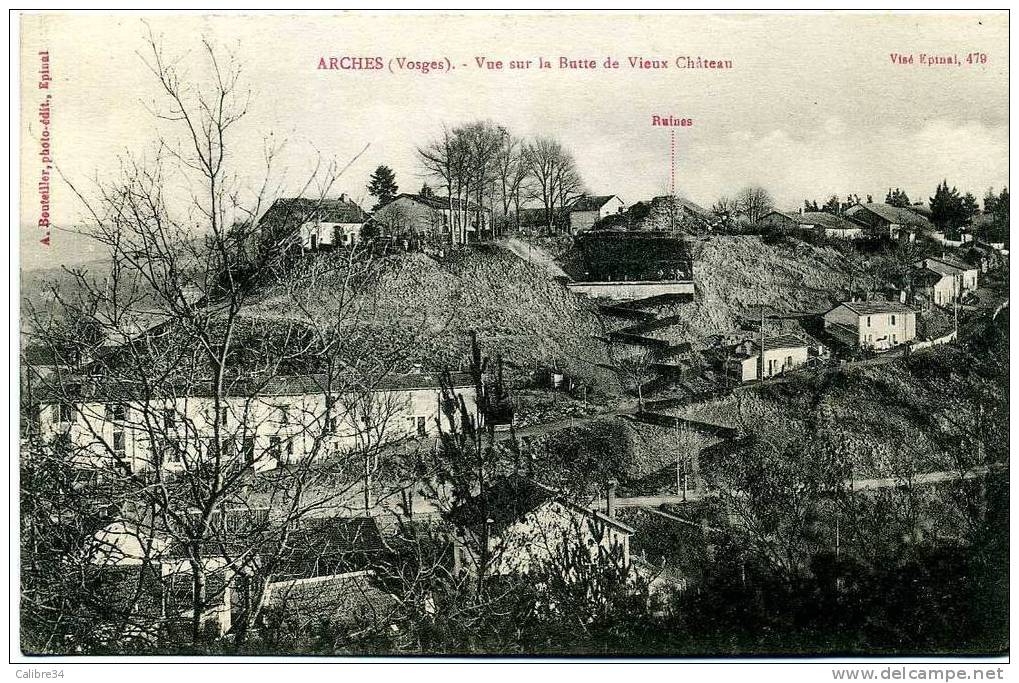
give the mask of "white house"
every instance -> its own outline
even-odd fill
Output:
[[[824,314],[824,327],[827,332],[849,346],[885,350],[907,343],[916,337],[916,311],[903,303],[887,301],[872,301],[870,302],[843,302]]]
[[[85,469],[114,467],[134,473],[159,468],[171,474],[219,453],[259,471],[403,439],[435,436],[442,413],[439,376],[418,374],[388,376],[362,388],[341,387],[322,375],[278,376],[259,382],[236,382],[229,385],[217,404],[207,382],[192,387],[168,387],[140,398],[136,388],[84,379],[64,383],[60,392],[42,391],[36,417],[40,437],[47,442],[61,442],[69,449],[68,457]],[[476,394],[470,377],[462,373],[451,375],[453,389],[473,409]]]
[[[932,257],[920,260],[912,265],[916,268],[933,274],[937,279],[930,284],[928,293],[935,304],[940,305],[948,305],[958,300],[967,292],[975,291],[979,285],[979,267],[945,255],[941,257]]]
[[[283,198],[276,200],[259,221],[261,225],[288,232],[296,229],[296,234],[304,250],[312,251],[353,246],[359,242],[362,228],[368,217],[358,205],[344,194],[337,199]]]
[[[769,378],[804,365],[808,359],[811,344],[795,335],[783,334],[764,337],[764,357],[763,378]],[[761,344],[759,339],[745,341],[735,347],[727,369],[730,374],[735,376],[742,382],[752,381],[761,378],[760,350]]]
[[[622,213],[627,207],[617,195],[595,196],[582,195],[569,206],[570,230],[574,234],[590,229],[600,220],[614,214]]]

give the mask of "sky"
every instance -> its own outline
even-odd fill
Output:
[[[162,106],[158,85],[142,60],[148,27],[197,86],[211,75],[201,53],[202,38],[234,54],[242,69],[242,85],[252,94],[245,119],[235,128],[228,163],[240,183],[253,187],[264,177],[263,140],[287,141],[274,163],[273,184],[284,195],[298,192],[321,157],[345,165],[363,150],[333,188],[369,204],[366,178],[379,163],[393,167],[401,191],[416,192],[426,179],[414,151],[451,125],[487,118],[522,136],[554,135],[572,150],[591,194],[617,194],[628,204],[668,192],[674,166],[676,191],[705,206],[750,184],[763,185],[784,209],[836,193],[872,194],[879,202],[889,187],[901,187],[915,200],[928,198],[941,178],[976,195],[1008,183],[1008,15],[1003,12],[981,15],[875,14],[470,15],[160,16],[28,16],[22,18],[22,268],[71,262],[92,256],[77,237],[55,229],[49,246],[38,244],[39,101],[51,94],[50,141],[58,173],[89,193],[89,179],[115,177],[122,156],[151,153],[159,136],[178,139],[180,131],[152,116],[151,105]],[[58,176],[51,184],[50,213],[56,228],[80,222],[83,206]],[[321,58],[380,57],[384,68],[368,71],[318,69]],[[451,71],[390,71],[397,58],[449,62]],[[676,69],[678,57],[731,60],[732,69]],[[632,70],[627,58],[661,59],[671,65],[665,70]],[[50,89],[37,89],[40,50],[49,51]],[[961,65],[929,66],[919,63],[921,54],[957,55]],[[654,114],[692,119],[692,126],[671,128],[650,125]],[[558,69],[559,58],[593,60],[597,69]],[[478,69],[477,57],[504,62],[503,70]],[[891,54],[913,55],[913,64],[893,64]],[[532,60],[530,69],[509,69],[509,60]],[[964,62],[970,52],[987,55],[983,65]],[[620,61],[619,69],[602,68],[607,57]],[[549,59],[553,68],[537,69],[537,57]]]

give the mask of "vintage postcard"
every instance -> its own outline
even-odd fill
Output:
[[[21,14],[20,19],[20,310],[18,314],[20,451],[11,464],[19,510],[14,657],[364,657],[965,658],[952,678],[997,679],[1009,650],[1009,12],[822,13],[360,12],[326,14]],[[926,669],[834,668],[827,678],[938,678]]]

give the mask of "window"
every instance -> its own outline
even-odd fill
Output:
[[[793,357],[790,355],[788,355],[785,360],[785,366],[790,369],[793,365]]]
[[[866,326],[869,327],[871,326],[871,318],[872,317],[868,316],[866,318]]]
[[[896,325],[896,315],[894,314],[893,313],[890,317],[891,325]]]
[[[279,460],[281,456],[281,439],[277,436],[272,436],[269,440],[269,447],[268,452],[270,457],[274,459]]]
[[[289,425],[289,411],[288,406],[278,406],[278,420],[280,425]]]
[[[896,334],[892,334],[892,342],[893,344],[897,344],[897,336]]]
[[[416,419],[416,431],[419,436],[424,436],[427,434],[426,423],[426,417],[422,416],[418,416]]]
[[[164,428],[167,430],[171,430],[175,428],[176,422],[176,416],[174,408],[165,408],[163,411],[163,418]]]
[[[122,421],[126,420],[126,406],[117,404],[107,404],[105,407],[105,412],[107,421]]]
[[[288,439],[286,442],[286,456],[288,461],[293,460],[294,450],[293,439]]]
[[[255,441],[254,437],[244,437],[243,442],[242,449],[245,463],[250,464],[254,462]]]
[[[235,455],[236,451],[236,445],[234,439],[223,439],[220,446],[221,450],[221,454],[225,457],[231,457]]]
[[[163,458],[165,463],[180,463],[182,459],[180,444],[174,440],[167,440],[163,445]]]
[[[326,434],[335,434],[337,431],[337,418],[334,416],[330,416],[327,421],[326,428]]]
[[[122,430],[113,431],[113,450],[115,454],[120,457],[124,456],[126,452],[126,445],[125,434]]]
[[[54,416],[57,422],[74,422],[74,410],[72,404],[60,404],[54,412]]]

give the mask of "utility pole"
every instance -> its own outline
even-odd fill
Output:
[[[759,380],[763,381],[765,377],[765,363],[764,359],[765,355],[765,320],[764,305],[760,303],[760,337],[759,360]]]

